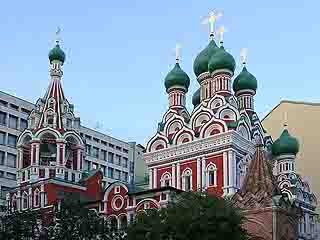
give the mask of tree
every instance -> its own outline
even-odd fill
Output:
[[[0,218],[0,239],[5,240],[35,239],[39,239],[40,233],[40,228],[39,230],[41,216],[38,212],[26,211],[24,212],[20,212],[8,213]]]
[[[242,240],[247,239],[247,234],[241,223],[245,220],[241,211],[235,208],[230,200],[216,197],[212,197],[202,193],[190,193],[182,193],[174,197],[174,200],[169,203],[167,208],[162,208],[159,210],[149,210],[144,214],[137,215],[136,219],[128,228],[127,234],[128,240],[148,239],[157,240],[185,240],[189,239],[196,240],[218,240],[222,239],[235,240]]]

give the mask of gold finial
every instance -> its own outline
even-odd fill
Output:
[[[243,65],[245,65],[247,63],[248,49],[246,48],[242,48],[240,51],[240,60]]]
[[[181,46],[178,42],[176,45],[175,51],[176,49],[176,63],[179,63],[180,62],[181,50]]]
[[[215,10],[210,12],[208,17],[204,18],[204,21],[203,19],[202,24],[209,24],[210,28],[210,39],[213,39],[214,37],[215,28],[215,24],[216,20],[220,18],[223,15],[221,11],[217,11]]]
[[[221,45],[223,45],[223,41],[224,33],[227,32],[226,28],[223,26],[222,26],[218,29],[219,41]]]
[[[55,33],[55,41],[57,45],[58,45],[61,39],[60,40],[60,36],[61,28],[59,27],[57,27],[57,31]]]

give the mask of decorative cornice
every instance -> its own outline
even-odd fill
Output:
[[[175,160],[180,160],[184,159],[198,156],[204,154],[212,153],[226,149],[232,148],[238,151],[243,154],[249,153],[254,155],[255,149],[254,144],[241,136],[240,134],[232,130],[224,133],[219,134],[203,139],[195,140],[191,142],[175,146],[149,153],[144,154],[144,158],[147,165],[152,165],[157,163]]]

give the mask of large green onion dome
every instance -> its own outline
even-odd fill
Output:
[[[186,88],[187,91],[190,84],[190,80],[188,76],[180,67],[179,63],[176,63],[174,67],[167,75],[165,79],[165,84],[166,90],[174,86],[181,86],[185,88]]]
[[[193,95],[192,99],[192,103],[194,107],[198,106],[200,103],[200,88],[196,90]]]
[[[57,45],[52,49],[50,51],[48,56],[49,56],[50,63],[52,63],[54,61],[59,61],[63,63],[64,63],[65,59],[65,54],[61,48],[60,48],[59,44],[55,44]]]
[[[242,70],[238,76],[234,79],[233,84],[233,88],[234,92],[236,92],[242,90],[252,90],[256,91],[257,89],[257,81],[255,77],[249,72],[248,72],[246,67],[244,66]]]
[[[299,151],[299,144],[298,140],[290,135],[287,129],[284,129],[280,137],[273,143],[272,148],[272,154],[276,156],[278,156],[284,154],[297,154]]]
[[[205,72],[208,72],[208,64],[211,57],[216,51],[218,48],[214,40],[211,40],[206,48],[199,53],[196,58],[194,62],[193,68],[194,72],[197,77],[201,74]]]
[[[211,57],[208,64],[208,69],[210,73],[220,69],[226,69],[232,72],[233,73],[235,69],[236,64],[234,59],[232,55],[225,50],[223,46],[221,46]]]

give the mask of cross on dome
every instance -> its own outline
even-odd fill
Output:
[[[223,13],[220,11],[215,10],[210,12],[208,17],[204,18],[204,21],[203,19],[202,24],[209,24],[210,28],[210,38],[213,39],[214,37],[215,28],[215,24],[216,20],[218,20],[221,16],[222,18]]]
[[[246,48],[242,48],[240,51],[240,60],[243,65],[245,65],[247,63],[248,49]]]
[[[61,39],[60,37],[61,29],[60,27],[57,27],[57,31],[55,33],[55,41],[57,45],[58,45]]]
[[[223,45],[223,41],[224,33],[228,31],[227,30],[224,26],[220,26],[220,27],[217,32],[219,37],[219,41],[221,45]]]
[[[181,46],[178,42],[176,45],[175,51],[176,49],[176,63],[179,63],[181,54]]]

